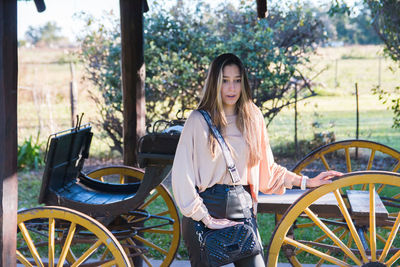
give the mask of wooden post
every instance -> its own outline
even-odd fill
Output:
[[[75,71],[74,64],[73,62],[69,62],[71,76],[70,89],[70,95],[71,115],[71,127],[73,127],[75,126],[75,122],[76,116],[78,112],[77,101],[77,91],[75,77]]]
[[[258,18],[266,18],[268,16],[267,5],[267,0],[257,0],[257,8]]]
[[[359,137],[359,96],[358,85],[359,84],[355,83],[355,87],[356,103],[356,138],[358,141]],[[358,159],[358,149],[356,146],[356,159]]]
[[[295,95],[295,104],[294,108],[295,112],[295,132],[294,138],[295,148],[295,159],[297,160],[299,153],[298,148],[299,150],[298,143],[298,135],[297,137],[298,129],[298,112],[297,108],[298,100],[298,95],[297,88],[298,90],[297,83],[294,83]]]
[[[145,74],[144,51],[143,14],[146,10],[147,4],[145,0],[120,0],[121,32],[122,86],[123,84],[123,133],[124,165],[133,166],[137,165],[137,161],[136,148],[138,139],[145,133],[145,93],[144,88]]]
[[[381,86],[381,71],[382,67],[381,64],[382,58],[383,57],[379,56],[378,67],[379,68],[378,73],[378,87],[380,90]]]
[[[337,88],[339,84],[338,83],[338,77],[337,79],[338,73],[338,59],[336,59],[335,62],[335,88]]]
[[[16,251],[17,217],[18,193],[17,166],[17,77],[18,71],[17,48],[17,0],[4,0],[0,2],[0,203],[0,266],[4,266],[11,267],[16,266]]]

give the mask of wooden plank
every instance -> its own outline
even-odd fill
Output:
[[[352,215],[359,217],[365,217],[369,216],[370,208],[369,191],[357,190],[347,190],[347,195],[350,203],[351,211]],[[375,191],[375,211],[376,217],[380,217],[387,218],[388,216],[388,211],[387,211],[378,194]]]
[[[257,0],[257,10],[258,18],[264,18],[268,15],[267,10],[267,0]]]
[[[0,199],[1,203],[0,208],[0,266],[16,266],[16,243],[17,221],[18,190],[17,169],[17,79],[18,71],[17,48],[17,0],[4,0],[0,2],[0,195]]]
[[[137,161],[136,148],[139,138],[145,134],[145,93],[144,88],[145,74],[144,51],[143,22],[143,12],[147,9],[147,4],[145,0],[120,0],[121,32],[122,76],[123,98],[123,136],[124,164],[130,166],[137,166]]]
[[[261,193],[258,196],[258,213],[278,213],[283,214],[302,194],[307,192],[307,190],[293,189],[289,189],[291,190],[286,190],[285,194],[281,195],[273,194],[270,195]],[[335,197],[333,193],[328,193],[315,201],[310,207],[310,209],[319,215],[326,217],[330,215],[339,215],[341,214]]]

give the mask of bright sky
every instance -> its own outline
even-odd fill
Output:
[[[47,21],[54,21],[58,26],[62,28],[62,35],[67,37],[72,40],[79,33],[82,25],[79,20],[73,18],[73,14],[83,11],[99,18],[104,11],[109,11],[113,10],[119,17],[119,0],[45,0],[46,10],[41,13],[37,12],[36,7],[33,0],[30,1],[18,1],[18,39],[25,39],[24,35],[30,25],[35,27],[44,25]],[[206,0],[213,6],[225,1],[237,3],[241,0]],[[176,2],[175,0],[159,0],[159,3],[165,3],[170,4]],[[329,2],[332,0],[310,0],[318,3]],[[150,4],[152,0],[147,0]],[[268,0],[269,3],[274,0]]]
[[[119,15],[119,0],[45,0],[46,10],[40,14],[37,10],[34,1],[18,1],[18,39],[25,39],[24,34],[30,25],[35,27],[44,25],[47,21],[54,21],[58,26],[62,28],[62,35],[66,36],[71,39],[79,32],[82,26],[77,19],[73,19],[73,14],[83,11],[91,14],[95,16],[100,16],[105,11],[114,10],[117,15]]]

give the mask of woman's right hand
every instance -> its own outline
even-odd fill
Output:
[[[239,224],[243,224],[243,222],[238,222],[227,219],[218,219],[214,218],[209,215],[206,216],[206,217],[202,219],[202,221],[208,229],[220,229],[232,226]]]

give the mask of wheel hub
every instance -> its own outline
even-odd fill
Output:
[[[386,267],[386,265],[382,263],[378,262],[370,262],[361,266],[364,267]]]

